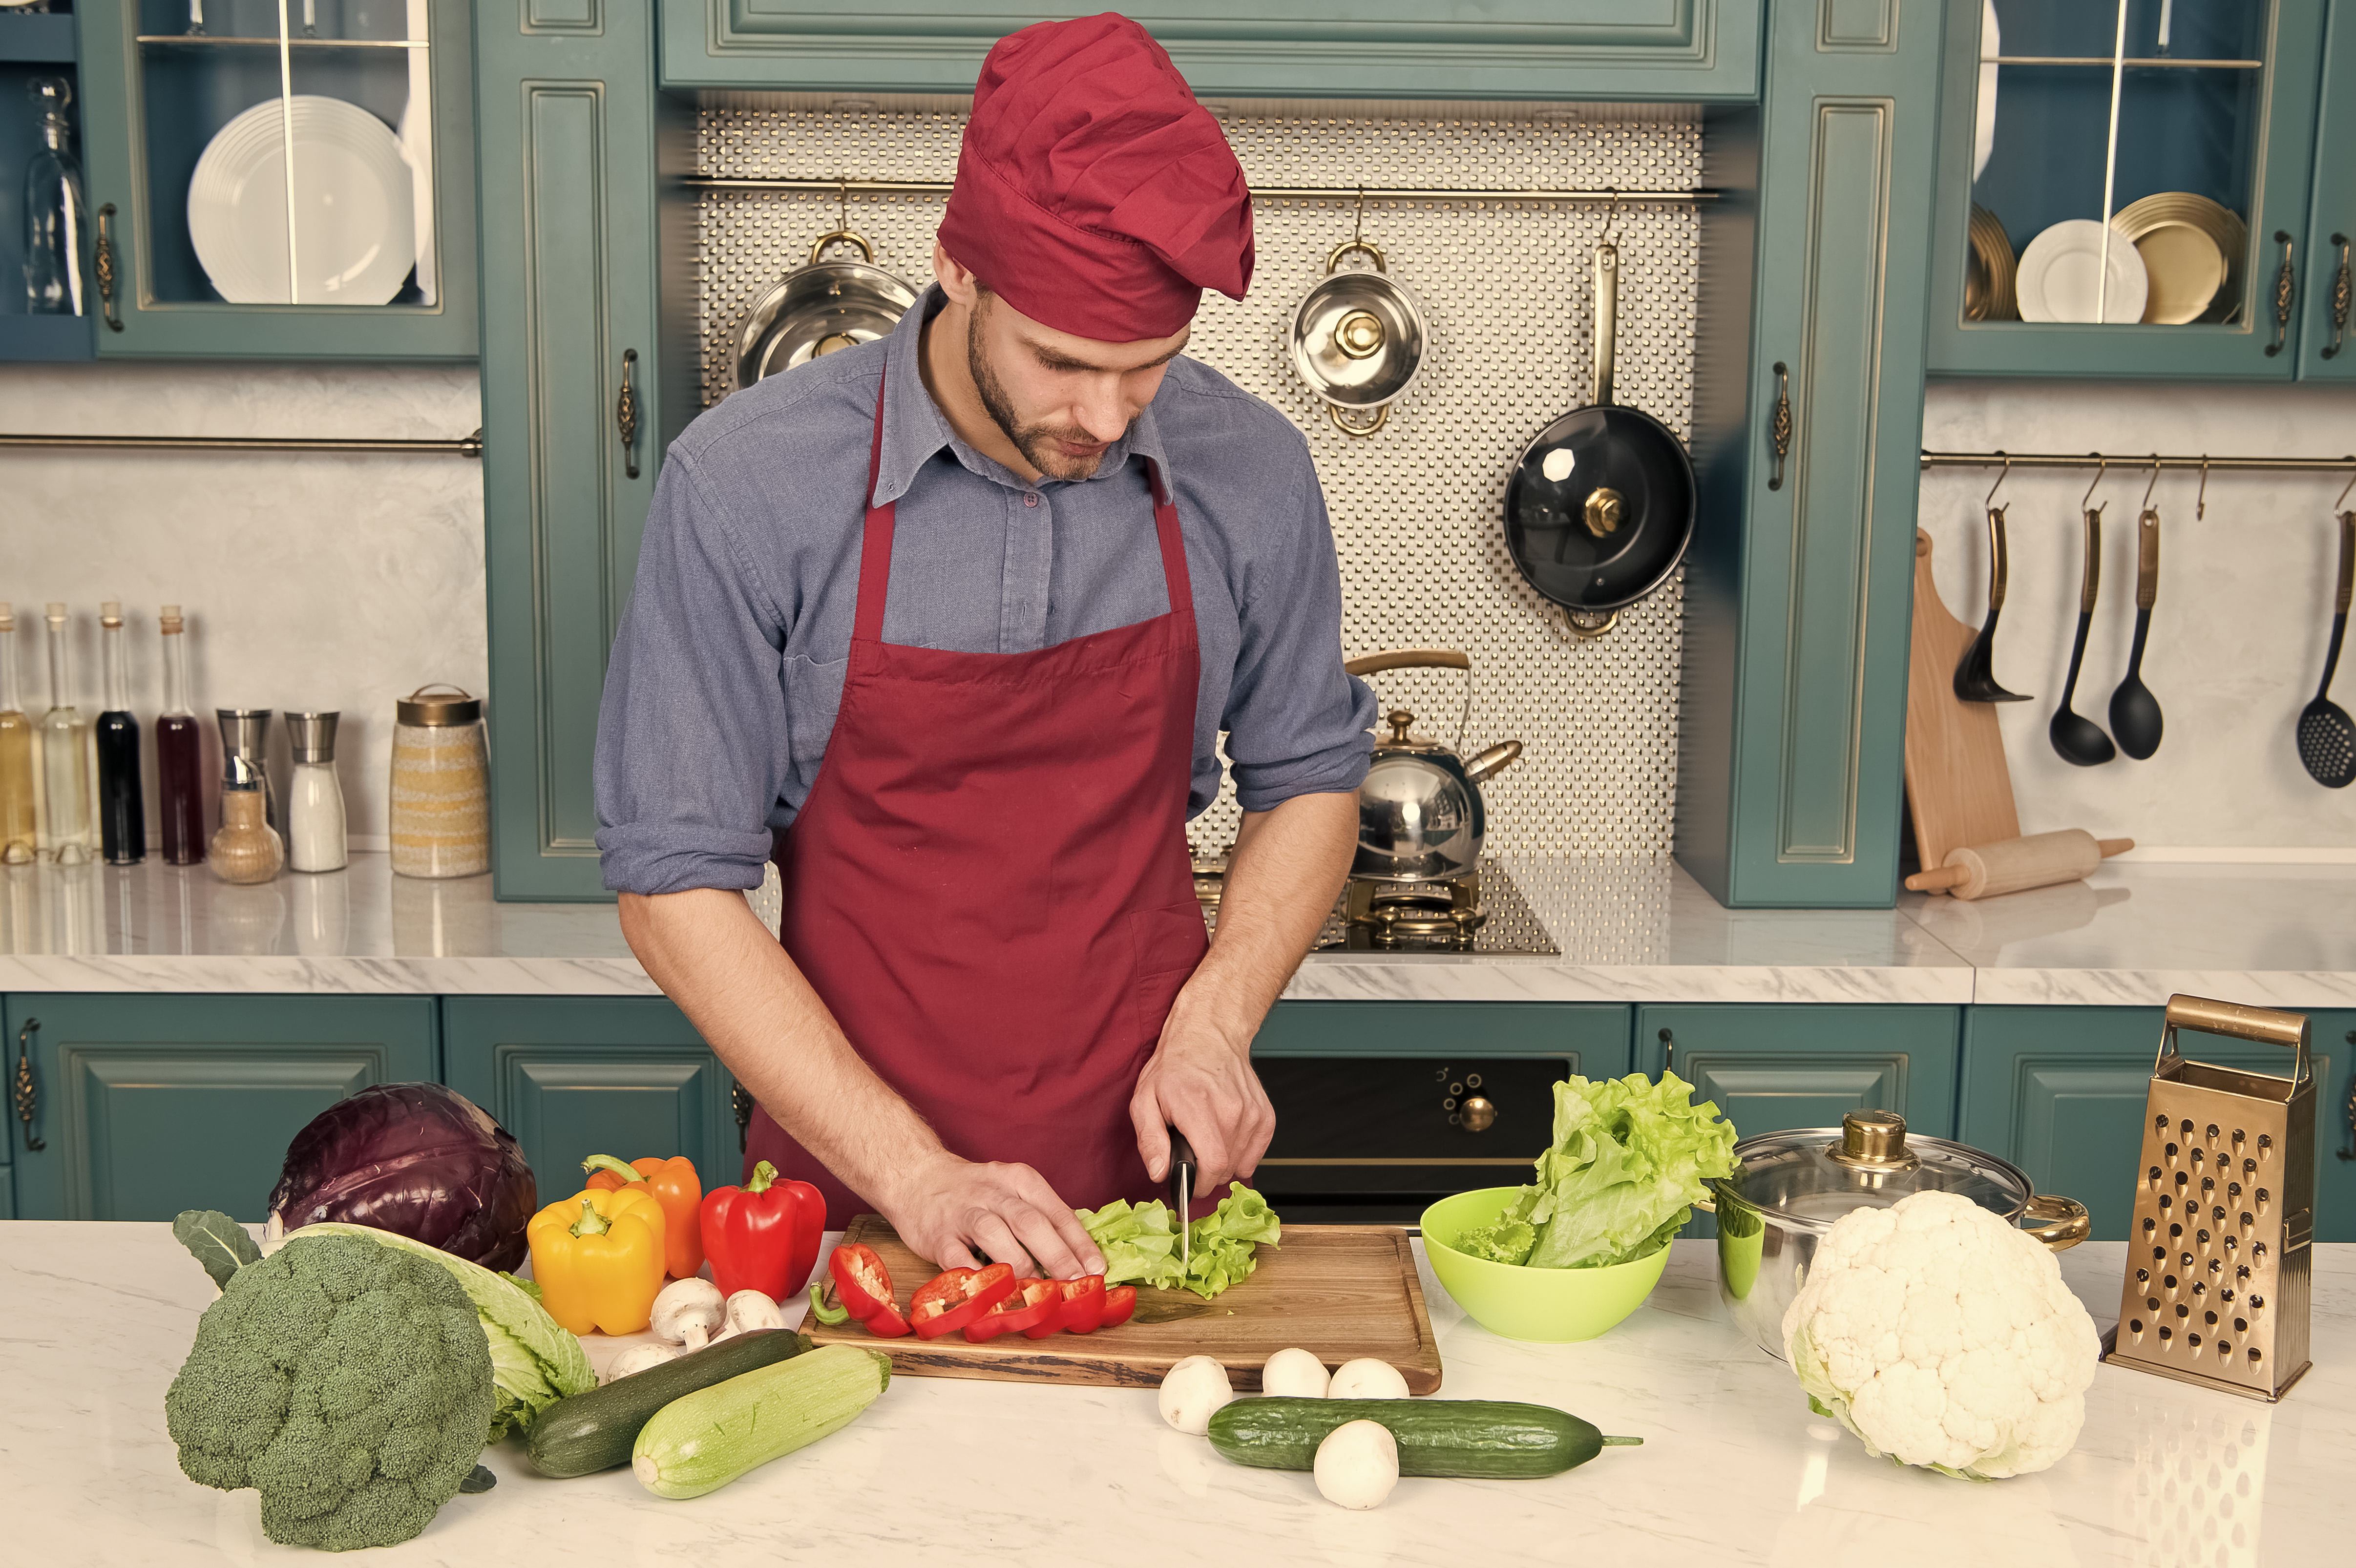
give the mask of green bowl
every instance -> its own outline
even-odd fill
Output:
[[[1561,1343],[1589,1340],[1615,1327],[1648,1297],[1665,1268],[1669,1250],[1665,1245],[1637,1260],[1607,1267],[1577,1269],[1535,1268],[1500,1264],[1455,1252],[1453,1243],[1462,1233],[1494,1222],[1521,1189],[1515,1186],[1471,1190],[1440,1201],[1424,1211],[1421,1222],[1427,1254],[1437,1279],[1474,1320],[1501,1337],[1526,1341]]]

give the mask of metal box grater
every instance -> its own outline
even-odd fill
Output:
[[[2316,1093],[2311,1072],[2308,1019],[2302,1015],[2179,995],[2170,998],[2147,1106],[2114,1362],[2182,1381],[2273,1402],[2308,1371],[2312,1253]],[[2188,1061],[2176,1050],[2178,1028],[2295,1048],[2294,1072],[2288,1080]]]

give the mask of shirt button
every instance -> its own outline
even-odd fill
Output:
[[[1024,503],[1027,507],[1036,508],[1041,503],[1041,499],[1038,494],[1034,492],[1026,492],[1024,496]]]

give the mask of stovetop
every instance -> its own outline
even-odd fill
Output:
[[[1477,955],[1559,956],[1561,953],[1508,872],[1496,859],[1485,857],[1481,861],[1479,910],[1487,918],[1472,933],[1469,946],[1453,940],[1399,938],[1386,945],[1377,945],[1370,931],[1345,919],[1346,891],[1327,917],[1311,951],[1321,953],[1359,952],[1400,954],[1458,953]],[[1224,860],[1197,862],[1198,896],[1215,887],[1223,875]],[[1204,900],[1206,922],[1216,929],[1215,891]]]

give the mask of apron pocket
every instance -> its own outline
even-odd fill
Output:
[[[1132,1038],[1150,1051],[1157,1040],[1174,1000],[1207,951],[1208,938],[1200,904],[1191,898],[1183,902],[1130,912],[1124,918],[1133,951],[1132,984],[1130,988]]]

